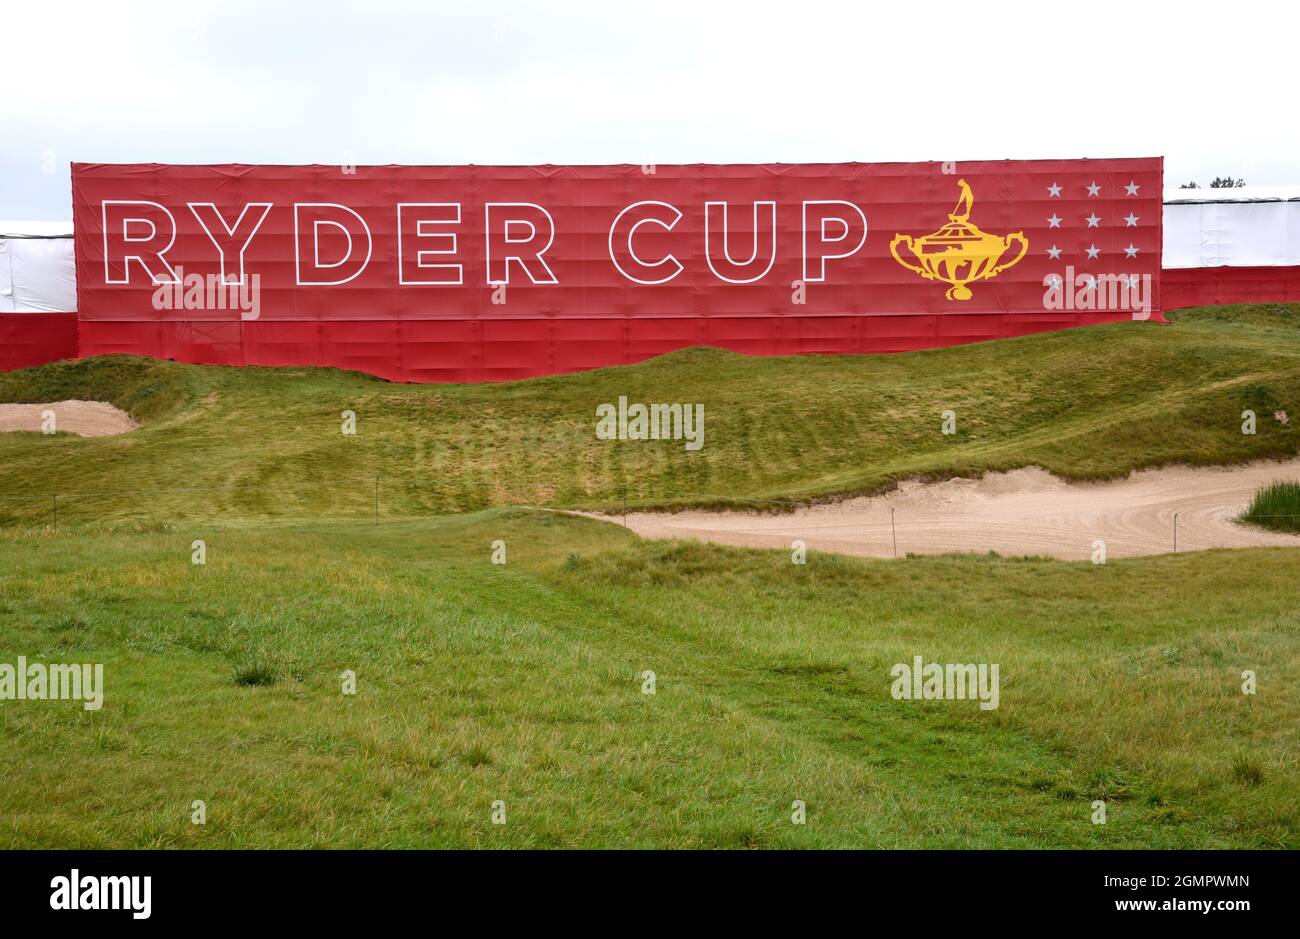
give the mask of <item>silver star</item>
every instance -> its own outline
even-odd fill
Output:
[[[1126,227],[1135,227],[1139,221],[1139,217],[1131,213],[1125,217]]]
[[[1048,281],[1053,287],[1059,288],[1062,283],[1062,278],[1058,275],[1054,274],[1049,276]]]
[[[1048,187],[1049,197],[1056,198],[1060,196],[1061,188],[1055,181],[1053,184]]]
[[[1088,227],[1098,227],[1100,219],[1094,213],[1087,217]]]
[[[1134,245],[1130,244],[1125,250],[1125,253],[1128,258],[1135,258],[1138,253],[1138,249]]]
[[[1140,187],[1139,185],[1132,181],[1125,187],[1128,196],[1136,196]]]
[[[1097,286],[1097,282],[1096,278],[1092,275],[1088,275],[1088,276],[1085,282],[1089,290],[1095,290]]]
[[[1061,218],[1057,216],[1053,212],[1053,215],[1047,219],[1048,223],[1051,228],[1060,228]]]
[[[1061,255],[1061,250],[1054,243],[1051,248],[1047,252],[1052,259],[1059,259]]]
[[[1100,253],[1098,248],[1094,244],[1087,249],[1087,252],[1089,259],[1097,259]]]
[[[1129,276],[1128,281],[1128,285],[1130,289],[1137,288],[1139,281],[1139,277],[1135,274]]]
[[[1092,197],[1098,196],[1100,191],[1100,186],[1094,182],[1087,187],[1089,196]]]

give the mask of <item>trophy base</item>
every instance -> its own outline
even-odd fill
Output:
[[[946,293],[946,298],[950,300],[968,300],[972,298],[973,294],[969,288],[962,284],[958,284],[952,286]]]

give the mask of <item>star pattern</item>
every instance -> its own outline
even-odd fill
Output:
[[[1079,266],[1095,262],[1125,267],[1133,263],[1150,263],[1150,255],[1136,236],[1126,244],[1101,230],[1108,226],[1117,227],[1121,218],[1126,229],[1141,229],[1141,215],[1127,208],[1125,215],[1116,212],[1112,216],[1098,209],[1083,215],[1053,210],[1046,220],[1047,229],[1060,231],[1061,235],[1049,243],[1039,243],[1042,261]],[[1064,184],[1059,176],[1048,183],[1038,183],[1047,194],[1041,198],[1062,200],[1063,204],[1071,199],[1097,199],[1108,203],[1108,208],[1121,198],[1141,197],[1144,185],[1131,178],[1126,184],[1121,179],[1066,178]],[[1080,230],[1093,234],[1093,240],[1082,242],[1075,239]],[[1108,271],[1128,280],[1129,271]],[[1097,272],[1088,275],[1088,283],[1095,285]],[[1081,285],[1086,272],[1079,271]]]

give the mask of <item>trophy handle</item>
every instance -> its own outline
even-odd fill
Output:
[[[920,275],[926,279],[935,279],[934,275],[919,266],[907,262],[900,255],[897,249],[900,244],[906,244],[907,249],[916,257],[912,236],[904,234],[898,234],[891,242],[889,247],[892,255],[897,262],[904,267]]]
[[[1010,248],[1013,240],[1020,242],[1020,250],[1015,258],[1006,263],[995,265],[984,277],[989,278],[1016,265],[1024,257],[1028,250],[1029,242],[1022,232],[1015,232],[1004,237],[1004,251]]]

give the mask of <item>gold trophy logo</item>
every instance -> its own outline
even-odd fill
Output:
[[[890,245],[891,254],[899,264],[927,279],[942,281],[950,285],[946,299],[964,301],[972,298],[972,293],[967,285],[972,282],[993,277],[1017,264],[1028,251],[1029,243],[1022,231],[1002,236],[983,232],[969,220],[974,200],[971,189],[965,180],[959,180],[961,195],[948,223],[932,234],[915,238],[905,234],[896,234]],[[897,249],[903,243],[920,264],[912,264],[902,258]],[[1019,241],[1019,253],[1005,264],[997,262]]]

